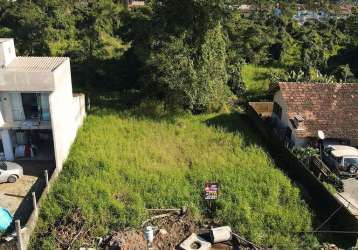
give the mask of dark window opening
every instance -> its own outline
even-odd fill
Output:
[[[39,105],[38,106],[39,95],[34,93],[22,93],[21,96],[22,98],[23,108],[26,120],[27,119],[38,119],[41,117],[40,114],[41,113],[40,111],[41,109]]]
[[[3,153],[4,152],[3,143],[1,139],[0,140],[0,153]]]
[[[48,94],[38,93],[21,93],[20,98],[21,98],[20,102],[22,105],[22,107],[13,109],[13,111],[15,114],[15,120],[40,120],[49,121],[50,119],[49,105]]]

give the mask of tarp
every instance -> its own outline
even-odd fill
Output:
[[[0,208],[0,232],[3,232],[7,230],[11,224],[13,220],[12,216],[8,210],[4,208]]]

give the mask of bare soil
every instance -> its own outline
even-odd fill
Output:
[[[55,236],[58,248],[63,249],[72,249],[77,243],[81,242],[81,247],[97,247],[97,249],[120,250],[147,250],[147,241],[145,240],[143,230],[135,229],[127,229],[113,232],[105,237],[94,239],[90,234],[91,227],[87,226],[84,219],[81,214],[80,210],[76,210],[70,217],[57,222],[48,232]],[[209,231],[203,228],[200,223],[196,220],[188,212],[183,214],[174,213],[168,216],[151,220],[145,226],[150,225],[154,227],[156,232],[153,244],[153,249],[158,250],[166,250],[177,249],[181,242],[183,241],[193,233],[197,233],[204,238],[209,240],[205,232]],[[236,241],[225,244],[214,244],[211,249],[216,250],[247,249],[254,249],[239,243]]]
[[[174,214],[170,216],[151,221],[150,225],[154,226],[157,229],[153,244],[153,249],[158,250],[164,250],[179,249],[178,247],[182,241],[183,241],[193,233],[197,233],[204,237],[207,240],[209,240],[205,234],[199,234],[209,230],[202,229],[200,223],[193,218],[190,214],[191,213],[182,215]],[[144,233],[139,230],[132,230],[130,229],[117,232],[115,232],[104,240],[101,247],[105,249],[126,250],[147,250],[147,243],[144,237]],[[233,242],[214,244],[211,249],[214,250],[247,249],[253,249],[248,246],[240,244],[240,247],[237,241]]]
[[[154,249],[164,249],[162,250],[174,249],[185,239],[193,233],[199,229],[199,224],[195,223],[190,215],[179,216],[181,215],[174,215],[152,221],[150,224],[155,227],[157,232],[154,239],[153,245]],[[102,245],[103,248],[108,249],[134,250],[135,249],[139,250],[143,250],[147,249],[147,243],[145,239],[142,231],[138,230],[129,229],[124,231],[114,232],[111,236],[106,239]]]

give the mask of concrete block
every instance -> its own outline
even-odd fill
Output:
[[[203,239],[196,234],[194,232],[192,235],[188,237],[185,241],[180,244],[180,248],[184,250],[207,250],[211,249],[211,243]]]

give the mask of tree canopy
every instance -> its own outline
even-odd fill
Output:
[[[300,25],[292,19],[296,7],[294,1],[281,2],[282,15],[277,17],[272,10],[276,5],[276,1],[204,0],[151,0],[146,2],[146,7],[128,11],[121,0],[22,0],[14,1],[0,0],[0,37],[15,37],[18,53],[23,55],[52,56],[70,56],[75,89],[93,93],[101,91],[123,91],[134,90],[140,92],[144,97],[162,99],[168,104],[200,112],[219,109],[231,96],[244,94],[245,89],[242,83],[241,68],[246,63],[261,65],[275,65],[291,71],[302,71],[306,79],[310,79],[313,71],[318,71],[325,75],[333,75],[337,81],[354,81],[358,74],[357,56],[358,50],[358,15],[356,11],[347,19],[337,19],[325,23],[313,21]],[[309,8],[331,10],[335,7],[328,1],[301,1]],[[237,7],[242,3],[255,5],[255,10],[249,16],[243,15]]]

